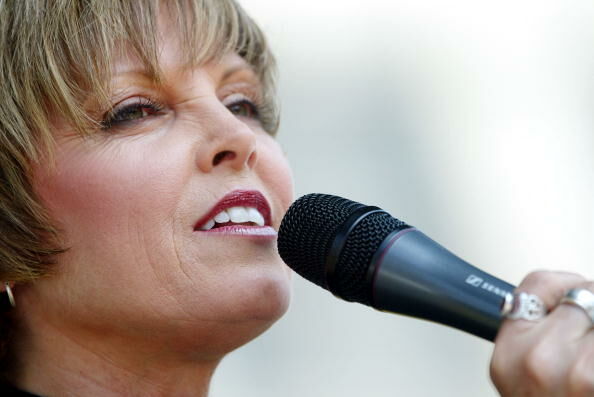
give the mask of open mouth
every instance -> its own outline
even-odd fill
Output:
[[[197,222],[194,228],[195,231],[206,231],[230,227],[263,227],[271,225],[270,207],[262,194],[257,191],[235,190],[225,196],[204,216]]]
[[[239,225],[244,226],[257,226],[261,227],[265,225],[264,217],[257,209],[252,207],[237,206],[235,207],[231,207],[220,212],[212,218],[208,219],[206,223],[197,230],[209,230],[222,227]]]

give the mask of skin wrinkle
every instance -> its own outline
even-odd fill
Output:
[[[53,326],[51,322],[46,323],[52,328],[55,332],[79,347],[79,348],[87,353],[97,357],[100,361],[115,367],[124,372],[130,375],[135,375],[135,374],[123,367],[119,366],[107,355],[100,354],[98,351],[92,350],[87,348],[85,342],[81,343],[74,337],[68,334],[63,332],[59,326]],[[79,372],[78,375],[83,377],[89,381],[98,385],[105,386],[96,379],[90,376],[84,372]],[[62,361],[59,360],[54,363],[57,369],[61,369],[67,372],[70,370],[66,366],[62,365]],[[33,362],[33,366],[37,363]],[[43,373],[41,370],[39,373]]]
[[[148,263],[151,270],[156,280],[160,281],[160,277],[156,264],[152,259],[150,253],[143,249],[144,257],[137,259],[138,263]],[[139,245],[146,248],[151,246],[150,241],[147,241],[143,232],[144,229],[141,224],[140,227],[130,227],[130,230],[136,230],[136,234],[138,238],[137,241],[143,241]],[[172,292],[167,283],[160,283],[159,288],[166,292],[166,295],[174,300],[179,307],[183,308],[183,305],[179,298]],[[175,255],[180,264],[182,263],[177,250],[174,235],[174,217],[170,217],[171,239]],[[180,268],[186,275],[188,279],[194,287],[196,287],[195,283],[187,272],[180,266]],[[189,316],[189,313],[185,314]]]
[[[183,265],[184,262],[182,260],[175,242],[175,239],[172,234],[175,257],[176,255],[178,266],[179,268],[193,287],[196,288],[197,286],[190,273],[186,271]],[[174,299],[178,304],[180,308],[185,311],[184,305],[180,297],[173,293],[172,295]],[[191,317],[191,313],[189,312],[184,313],[190,317]]]
[[[179,251],[178,243],[175,237],[175,226],[174,217],[171,217],[171,242],[172,240],[174,254],[177,260],[177,264],[179,268],[185,276],[187,280],[192,288],[198,288],[196,282],[188,271],[183,267],[184,262],[181,257]],[[171,293],[171,295],[177,303],[182,310],[185,310],[181,297],[178,297],[175,293]],[[191,316],[191,314],[186,311],[186,315]],[[201,126],[197,126],[198,128]]]
[[[182,263],[183,263],[179,254],[179,250],[176,241],[174,233],[175,229],[174,219],[172,216],[171,221],[171,239],[175,256],[179,265],[180,269],[186,277],[190,283],[195,289],[197,287],[196,283],[193,281],[191,275],[183,269]],[[183,302],[181,302],[181,298],[177,297],[176,294],[171,291],[165,287],[165,290],[169,292],[170,294],[180,307],[183,307]],[[185,315],[192,315],[186,312]],[[153,271],[155,272],[154,266]]]
[[[172,228],[172,239],[174,246],[175,253],[180,269],[186,277],[191,284],[196,288],[196,282],[192,278],[189,272],[184,268],[183,264],[186,262],[182,260],[180,254],[180,250],[178,246],[177,239],[174,238],[173,231],[173,226]],[[183,307],[183,302],[180,301],[180,298],[173,294],[174,298],[181,307]],[[201,317],[196,319],[196,321],[213,321],[206,318]],[[214,203],[216,201],[214,193],[211,193],[212,198],[210,201]],[[191,320],[188,321],[192,323]],[[193,224],[192,229],[193,231]],[[188,314],[190,313],[185,313]]]
[[[118,86],[122,79],[131,79],[138,82],[139,87],[146,87],[146,90],[155,91],[165,97],[168,97],[164,93],[170,91],[174,91],[172,81],[177,81],[182,79],[189,80],[194,72],[181,67],[177,68],[171,68],[167,70],[168,79],[159,83],[156,82],[147,75],[145,70],[136,68],[115,73],[113,80],[112,89],[114,93],[111,100],[115,103],[121,102],[128,96],[126,92],[134,91],[134,87],[130,87],[128,83],[125,88],[119,89]],[[221,81],[222,85],[226,85],[231,80],[243,77],[243,82],[253,86],[258,84],[255,73],[250,65],[240,64],[227,69],[223,75]],[[207,95],[199,95],[192,98],[183,99],[171,104],[173,108],[185,104],[194,100],[204,99]],[[214,87],[217,83],[212,76],[206,76],[207,82]],[[193,92],[193,86],[184,87],[184,92]],[[259,96],[262,90],[258,90]]]
[[[53,330],[64,338],[70,341],[88,354],[97,357],[102,362],[108,365],[116,368],[120,371],[139,382],[159,387],[159,385],[151,381],[151,377],[142,372],[140,373],[134,372],[123,366],[119,365],[116,361],[112,360],[108,352],[102,353],[100,351],[88,349],[85,343],[80,341],[76,338],[76,334],[72,334],[72,335],[62,332],[61,327],[55,326],[48,322],[48,324]],[[113,385],[113,380],[106,379],[102,381],[84,372],[78,372],[78,375],[83,377],[103,389],[105,388],[110,389]],[[68,372],[68,368],[60,365],[62,362],[58,360],[54,364],[58,366],[58,369],[62,369]],[[170,382],[176,382],[175,377]],[[163,389],[163,393],[167,390]],[[43,374],[43,371],[38,372]],[[134,394],[126,394],[129,395],[136,395]],[[145,394],[138,394],[139,396]]]

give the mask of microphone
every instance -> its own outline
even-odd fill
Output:
[[[511,293],[515,287],[465,262],[415,228],[393,217],[378,207],[368,206],[340,197],[322,194],[309,194],[295,201],[282,220],[278,237],[278,249],[282,260],[303,277],[347,301],[359,302],[377,309],[427,320],[453,327],[490,341],[494,340],[502,320],[501,309],[506,294]]]

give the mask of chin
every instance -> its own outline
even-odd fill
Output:
[[[252,320],[258,322],[269,323],[268,327],[282,316],[287,310],[290,304],[291,292],[291,282],[287,271],[273,273],[269,274],[264,273],[250,279],[247,291],[244,291],[243,301],[241,305],[242,309],[241,317],[248,321]]]
[[[240,288],[236,290],[237,294],[236,309],[228,314],[233,325],[229,328],[229,322],[225,322],[225,330],[219,330],[218,335],[225,335],[222,348],[227,352],[234,350],[251,341],[269,329],[288,309],[291,296],[291,284],[290,277],[285,272],[284,276],[271,277],[270,275],[261,275],[250,279],[249,288]]]
[[[219,358],[251,341],[269,329],[288,310],[291,294],[291,278],[287,269],[280,271],[256,271],[255,267],[248,267],[249,271],[238,274],[231,280],[227,280],[226,288],[219,291],[218,302],[207,305],[203,301],[185,308],[187,313],[193,313],[195,320],[185,321],[186,327],[181,327],[178,318],[171,324],[173,335],[169,340],[174,340],[179,351],[202,357]],[[204,308],[210,308],[210,313],[206,316]]]

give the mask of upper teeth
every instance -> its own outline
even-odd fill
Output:
[[[252,222],[260,226],[264,226],[265,223],[263,215],[256,209],[251,207],[246,207],[238,206],[236,207],[232,207],[222,211],[206,222],[200,229],[203,230],[209,230],[213,228],[216,223],[225,223],[229,222],[238,223],[243,223]]]

